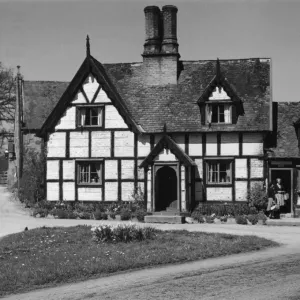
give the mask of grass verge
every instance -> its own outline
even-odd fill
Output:
[[[91,226],[76,226],[67,228],[63,227],[49,228],[45,227],[31,230],[5,237],[0,242],[0,296],[47,286],[53,286],[58,284],[83,280],[96,276],[106,275],[114,272],[154,266],[164,264],[183,262],[263,249],[267,247],[279,245],[275,242],[254,236],[237,236],[224,234],[180,231],[158,231],[154,239],[139,242],[123,243],[97,243],[92,240]]]

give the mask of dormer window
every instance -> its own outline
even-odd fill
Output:
[[[91,107],[78,107],[77,122],[78,126],[87,127],[91,127],[95,126],[98,127],[102,127],[103,123],[103,107],[95,106]]]
[[[206,117],[207,123],[222,124],[228,124],[232,123],[232,105],[228,104],[214,103],[208,103],[206,107]]]

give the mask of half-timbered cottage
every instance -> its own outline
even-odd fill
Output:
[[[280,121],[274,120],[270,81],[270,58],[185,61],[180,59],[177,37],[177,10],[175,6],[168,5],[163,7],[150,6],[145,8],[146,32],[142,62],[130,63],[102,64],[91,54],[89,38],[86,43],[86,58],[37,132],[47,150],[45,178],[47,201],[132,201],[132,192],[139,187],[143,190],[148,211],[164,211],[171,208],[180,211],[191,210],[198,202],[244,202],[255,184],[262,185],[277,169],[273,166],[286,165],[275,158],[276,154],[285,155],[274,143],[274,124],[280,126]],[[291,176],[288,185],[292,195],[296,182],[296,172],[290,164]],[[298,146],[294,147],[293,157],[298,157]],[[27,112],[27,122],[31,123],[30,112]],[[298,143],[296,134],[293,142]]]

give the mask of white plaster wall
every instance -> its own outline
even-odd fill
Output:
[[[206,155],[208,156],[217,155],[217,134],[215,133],[211,133],[206,135]]]
[[[58,129],[75,129],[76,127],[76,107],[72,106],[73,107],[68,107],[55,127],[56,131]]]
[[[99,86],[99,84],[92,74],[90,74],[86,79],[84,83],[83,84],[83,90],[84,90],[87,97],[90,103],[92,101],[95,94]]]
[[[195,178],[203,178],[203,160],[201,159],[195,159],[196,168],[195,169]]]
[[[145,186],[143,182],[138,182],[137,187],[138,185],[138,189],[139,187],[144,194],[145,192]]]
[[[91,134],[91,148],[92,146],[91,152],[91,156],[94,157],[110,157],[111,153],[111,132],[109,131],[93,131]]]
[[[84,187],[78,187],[78,200],[81,201],[102,201],[102,188],[94,188]]]
[[[202,156],[202,135],[200,134],[190,134],[189,137],[189,155],[192,156]]]
[[[70,157],[88,157],[88,142],[89,144],[88,137],[88,132],[86,131],[82,131],[84,132],[70,132]]]
[[[235,177],[238,178],[247,178],[247,159],[235,159]]]
[[[222,86],[219,90],[219,88],[215,88],[211,95],[210,94],[209,100],[229,100],[230,98],[224,90]]]
[[[49,139],[47,143],[47,156],[50,157],[65,157],[66,151],[66,133],[64,132],[55,132],[49,135]]]
[[[115,153],[114,153],[116,157],[120,157],[124,156],[133,157],[134,155],[134,135],[132,132],[128,131],[116,131],[115,134]]]
[[[182,150],[184,153],[185,151],[185,136],[182,134],[175,134],[171,136],[173,137],[172,138],[175,142]]]
[[[72,102],[74,104],[82,104],[87,103],[85,98],[82,92],[80,91],[78,91]]]
[[[221,155],[225,156],[232,155],[239,155],[239,137],[237,133],[222,133],[221,136],[221,144],[220,151]]]
[[[95,103],[111,103],[111,102],[105,91],[101,88],[95,100]]]
[[[105,160],[105,179],[118,179],[118,164],[117,160]]]
[[[203,201],[203,186],[201,182],[195,182],[195,200],[198,201]]]
[[[150,136],[148,135],[139,135],[138,138],[138,156],[141,157],[146,157],[149,153],[151,149],[150,142]]]
[[[235,184],[235,193],[236,201],[247,201],[247,181],[236,181]]]
[[[59,161],[57,160],[48,160],[47,163],[47,179],[59,179]]]
[[[132,182],[123,182],[121,183],[122,197],[122,201],[133,201],[132,194],[134,191],[134,183]]]
[[[134,161],[132,160],[122,160],[121,163],[121,178],[124,179],[134,179]]]
[[[251,159],[250,162],[250,170],[251,178],[262,178],[263,176],[263,160],[255,159]]]
[[[73,160],[64,160],[63,163],[63,179],[75,179],[75,161]]]
[[[66,201],[74,201],[75,199],[75,183],[73,182],[63,182],[63,200]]]
[[[57,182],[47,182],[47,200],[50,201],[59,201],[59,183]]]
[[[116,182],[105,182],[105,201],[117,201],[118,199],[118,183]]]
[[[251,190],[255,188],[256,186],[261,189],[263,190],[263,182],[264,184],[263,180],[261,181],[251,181],[250,184],[250,193],[251,195]]]
[[[105,108],[105,128],[128,128],[122,117],[117,110],[113,105],[106,105]]]
[[[263,155],[263,135],[259,133],[244,133],[243,136],[243,145],[242,150],[243,148],[242,154],[245,155]]]
[[[169,150],[163,149],[156,157],[154,160],[159,161],[177,161],[177,159],[175,155]]]
[[[142,162],[144,160],[138,160],[137,169],[138,173],[137,171],[138,175],[138,179],[144,179],[144,168],[139,168],[139,166]]]
[[[208,187],[207,190],[207,201],[232,201],[232,188],[230,187]]]

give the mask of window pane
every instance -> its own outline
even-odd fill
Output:
[[[224,123],[225,122],[224,111],[224,105],[219,105],[219,121],[220,123]]]
[[[79,182],[82,183],[100,183],[100,185],[102,181],[101,174],[101,166],[102,166],[100,162],[89,162],[85,163],[81,163],[79,166]]]
[[[230,162],[210,162],[207,164],[208,168],[208,177],[207,182],[210,183],[230,183],[231,181],[231,166]]]
[[[91,121],[90,116],[90,109],[88,108],[84,111],[86,111],[85,122],[84,126],[85,125],[88,125],[86,126],[90,125]]]
[[[212,105],[212,123],[218,123],[218,106],[216,105]]]

